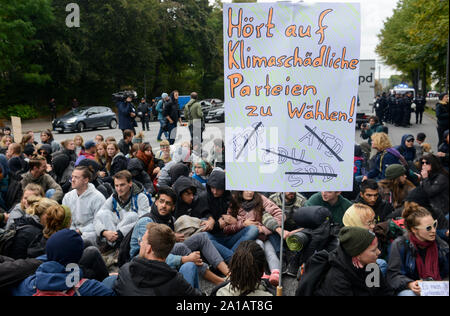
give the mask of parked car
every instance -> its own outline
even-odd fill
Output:
[[[81,107],[73,110],[60,117],[53,120],[52,123],[53,130],[62,133],[66,131],[75,131],[82,132],[88,129],[95,129],[101,127],[108,127],[112,129],[117,128],[117,123],[118,121],[116,115],[109,107],[101,106],[95,106],[91,107]]]
[[[219,122],[223,122],[225,121],[224,117],[225,111],[224,105],[223,103],[217,107],[214,108],[209,111],[205,118],[205,122],[209,122],[214,120],[218,120]]]
[[[201,100],[200,102],[202,109],[202,110],[204,117],[206,117],[208,113],[212,110],[217,108],[221,106],[223,106],[223,101],[222,101],[219,99],[204,99],[206,100]],[[213,102],[208,100],[216,100]]]

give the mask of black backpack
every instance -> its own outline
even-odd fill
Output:
[[[9,252],[10,249],[14,242],[14,239],[18,231],[32,225],[24,225],[19,227],[15,227],[13,224],[8,230],[0,229],[0,255],[8,256]]]
[[[312,256],[308,260],[305,265],[304,274],[302,275],[295,293],[295,296],[313,296],[315,290],[319,288],[326,276],[331,267],[329,260],[329,254],[327,250],[322,250],[317,252]]]

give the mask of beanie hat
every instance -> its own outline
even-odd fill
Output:
[[[168,96],[168,94],[166,93],[162,93],[161,97],[164,101]]]
[[[389,166],[388,166],[385,171],[385,178],[389,180],[395,179],[405,174],[406,173],[406,169],[403,166],[399,164],[393,164]]]
[[[343,249],[349,256],[354,257],[360,254],[366,250],[371,244],[376,237],[374,233],[364,228],[358,227],[346,226],[341,229],[338,236],[340,244]]]
[[[46,251],[47,257],[49,261],[55,261],[65,266],[70,263],[78,263],[82,256],[84,248],[83,241],[80,235],[76,231],[68,229],[63,229],[53,234],[48,240],[46,244]]]

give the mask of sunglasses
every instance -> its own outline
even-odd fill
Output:
[[[408,139],[410,140],[406,140],[406,142],[414,142],[414,139]]]
[[[431,163],[427,161],[422,161],[422,164],[427,165],[431,165]]]
[[[436,230],[438,222],[439,221],[435,220],[432,225],[425,227],[415,227],[418,229],[425,230],[429,232],[430,231],[433,229],[435,229]]]

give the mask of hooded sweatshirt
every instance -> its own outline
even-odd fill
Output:
[[[26,172],[28,173],[24,174],[21,182],[22,186],[22,191],[26,186],[26,185],[30,183],[34,183],[42,186],[44,192],[48,191],[49,189],[53,189],[56,191],[51,199],[55,200],[56,201],[61,201],[63,197],[63,191],[60,185],[49,175],[45,173],[41,176],[37,178],[33,177],[30,172]]]
[[[131,194],[128,200],[124,202],[120,201],[116,192],[106,200],[101,208],[94,217],[94,227],[97,236],[101,236],[101,234],[104,230],[115,231],[119,231],[124,237],[128,234],[134,226],[140,217],[150,212],[150,204],[148,198],[143,191],[142,185],[133,183],[131,190]]]
[[[231,200],[231,195],[230,191],[226,190],[225,185],[225,172],[221,170],[215,169],[210,175],[206,187],[206,191],[200,193],[200,198],[206,197],[208,205],[209,214],[205,214],[205,217],[211,217],[215,220],[214,229],[209,233],[215,234],[222,233],[222,229],[221,229],[218,221],[221,217],[221,216],[226,214]],[[212,194],[211,187],[224,191],[223,195],[217,198]]]
[[[183,215],[186,215],[202,219],[209,217],[210,213],[208,207],[208,203],[205,195],[199,196],[198,191],[193,179],[185,176],[180,176],[175,182],[172,187],[177,195],[177,203],[175,211],[175,218],[178,218]],[[188,189],[192,189],[194,193],[194,198],[191,204],[187,204],[182,200],[181,196],[183,192]]]
[[[131,262],[127,263],[120,268],[118,278],[114,286],[115,292],[120,296],[202,296],[201,292],[197,289],[192,288],[190,284],[185,280],[182,274],[171,268],[164,262],[146,259],[139,257],[135,257]]]
[[[88,239],[95,244],[96,236],[94,226],[94,218],[96,214],[104,204],[106,200],[102,193],[97,190],[93,184],[89,183],[86,191],[78,197],[77,190],[73,190],[67,193],[64,197],[62,204],[67,206],[71,209],[72,219],[71,229],[81,231],[83,240]]]
[[[66,271],[66,267],[55,261],[48,261],[39,266],[35,274],[27,278],[18,286],[12,290],[12,296],[31,296],[36,293],[37,289],[44,291],[66,291],[70,289],[67,285],[67,280],[73,278],[69,275],[74,272],[72,270]],[[96,280],[86,280],[78,290],[81,296],[115,296],[114,291]],[[82,277],[80,274],[80,281]]]
[[[406,161],[414,161],[414,160],[416,157],[416,150],[414,147],[414,146],[409,148],[405,145],[406,139],[411,138],[411,137],[414,138],[414,136],[410,134],[406,134],[402,136],[401,145],[395,147],[398,151],[401,155],[402,154]]]

